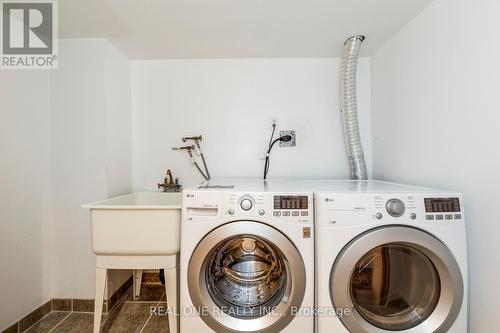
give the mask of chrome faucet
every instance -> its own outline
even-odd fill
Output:
[[[168,169],[163,183],[157,183],[158,189],[162,188],[163,192],[180,192],[182,188],[183,187],[179,184],[179,180],[178,177],[174,180],[170,169]]]

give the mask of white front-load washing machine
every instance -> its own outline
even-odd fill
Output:
[[[180,329],[181,333],[205,332],[230,333],[264,332],[268,333],[281,332],[286,333],[313,332],[314,320],[311,312],[314,306],[314,245],[313,200],[312,192],[302,192],[295,188],[293,182],[236,180],[213,180],[195,188],[184,190],[181,230],[180,285]]]
[[[323,182],[310,182],[315,191],[317,322],[317,333],[345,332],[358,333],[387,333],[391,332],[420,333],[442,332],[467,333],[467,248],[463,202],[461,194],[457,193],[376,181],[327,181]]]

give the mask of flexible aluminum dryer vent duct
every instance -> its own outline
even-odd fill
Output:
[[[341,77],[341,108],[343,120],[343,125],[346,148],[350,166],[351,179],[360,180],[364,180],[368,179],[366,164],[360,137],[360,133],[358,121],[357,107],[356,84],[357,65],[360,47],[365,37],[361,35],[356,35],[347,39],[344,45],[344,50],[341,65],[340,75]]]

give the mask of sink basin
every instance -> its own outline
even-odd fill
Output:
[[[95,254],[100,255],[173,255],[179,253],[181,210],[182,193],[140,192],[113,198],[90,204],[83,205],[82,207],[90,209],[92,241],[92,248]]]

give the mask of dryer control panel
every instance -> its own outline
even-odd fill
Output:
[[[372,223],[376,222],[399,223],[439,223],[450,226],[462,223],[464,219],[462,202],[460,194],[454,194],[438,193],[429,195],[417,193],[409,193],[405,194],[397,193],[362,194],[331,194],[321,193],[316,195],[316,224],[323,224],[341,226]]]
[[[452,197],[430,198],[425,197],[424,200],[426,216],[426,220],[453,220],[462,219],[461,209],[460,204],[460,197]]]

